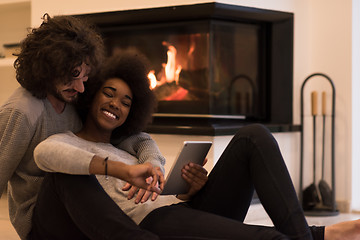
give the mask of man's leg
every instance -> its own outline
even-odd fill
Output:
[[[141,229],[126,215],[106,193],[98,182],[95,176],[70,175],[57,173],[51,173],[46,176],[43,183],[34,212],[32,236],[37,239],[75,239],[94,239],[98,240],[105,239],[158,239],[158,237],[151,233]]]

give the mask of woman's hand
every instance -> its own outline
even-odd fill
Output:
[[[145,202],[149,197],[152,193],[152,199],[156,200],[157,194],[160,193],[164,186],[164,175],[159,167],[153,167],[152,163],[148,163],[133,165],[128,165],[124,163],[117,161],[113,161],[110,159],[105,162],[105,158],[95,155],[94,155],[90,163],[89,168],[89,174],[95,174],[108,175],[128,182],[123,189],[130,189],[131,185],[133,187],[129,194],[130,200],[139,188],[143,189],[140,190],[137,199]]]
[[[185,165],[183,169],[182,170],[182,176],[185,180],[190,186],[189,190],[187,194],[183,194],[177,195],[178,198],[182,200],[188,200],[194,195],[204,186],[208,179],[207,173],[208,174],[207,170],[202,166],[194,163],[190,163],[186,165]],[[207,161],[207,159],[205,159],[203,164],[204,166]]]
[[[140,202],[143,203],[147,201],[150,197],[151,195],[151,200],[154,201],[157,199],[158,195],[158,193],[149,191],[144,189],[139,188],[135,186],[133,186],[129,183],[126,183],[124,187],[121,189],[124,191],[129,191],[128,194],[128,198],[129,200],[133,198],[136,193],[137,193],[137,195],[135,199],[135,202],[136,204]],[[149,180],[150,181],[151,181],[150,177]]]
[[[128,166],[128,177],[124,180],[128,182],[130,184],[136,187],[138,187],[146,190],[149,191],[148,195],[146,199],[146,201],[151,194],[151,192],[154,192],[158,194],[160,193],[164,186],[164,177],[162,172],[160,168],[158,167],[153,167],[152,164],[148,163],[143,163],[145,164],[129,165]],[[135,194],[136,190],[133,190],[131,198]],[[144,192],[141,197],[138,197],[142,199],[145,194]]]

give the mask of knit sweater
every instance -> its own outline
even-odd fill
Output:
[[[32,96],[30,93],[20,86],[4,104],[0,109],[0,167],[0,192],[3,193],[6,185],[8,182],[8,190],[9,212],[10,219],[21,239],[25,239],[31,228],[31,222],[33,210],[37,196],[44,174],[36,165],[33,159],[33,151],[37,144],[51,135],[56,133],[63,132],[69,129],[75,131],[79,130],[81,123],[74,109],[71,105],[66,105],[65,109],[61,114],[57,114],[51,104],[47,99],[38,99]]]
[[[3,193],[6,185],[8,182],[8,190],[9,212],[10,219],[21,239],[25,239],[31,229],[31,222],[33,211],[37,197],[45,172],[39,169],[34,161],[33,154],[34,148],[42,141],[51,135],[69,130],[75,132],[81,129],[81,122],[73,106],[67,104],[64,111],[60,114],[56,113],[51,104],[47,99],[38,99],[34,97],[24,88],[19,87],[12,95],[0,108],[0,194]],[[119,140],[117,146],[137,156],[140,162],[150,161],[153,165],[162,167],[165,161],[159,152],[156,152],[156,144],[146,133],[141,133],[130,137],[122,141]],[[150,155],[148,149],[152,149]],[[78,164],[74,160],[73,164]]]

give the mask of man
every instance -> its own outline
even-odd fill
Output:
[[[39,190],[45,173],[36,166],[33,157],[33,151],[38,143],[53,134],[70,130],[75,132],[81,128],[81,122],[72,104],[85,89],[84,85],[98,70],[103,59],[104,53],[103,41],[93,28],[78,19],[68,16],[60,16],[51,18],[45,13],[43,22],[40,27],[32,30],[21,44],[21,50],[15,63],[16,75],[17,80],[21,85],[4,104],[0,109],[0,193],[4,192],[5,187],[8,182],[8,195],[10,219],[21,239],[40,239],[38,233],[41,229],[34,220],[33,215]],[[93,193],[100,199],[97,203],[107,205],[107,210],[95,212],[95,208],[100,210],[102,206],[96,206],[87,210],[88,214],[99,219],[108,212],[116,216],[112,221],[122,235],[127,232],[136,239],[146,238],[151,239],[157,237],[149,233],[141,231],[110,199],[93,179],[83,181],[89,189],[96,189]],[[159,153],[159,159],[147,160],[139,149],[154,148],[154,143],[147,134],[140,134],[122,142],[124,149],[137,155],[139,161],[150,161],[153,165],[162,166],[164,160]],[[109,230],[107,222],[102,229],[98,230],[99,234],[112,234],[113,229]],[[72,219],[76,219],[76,213],[70,208],[64,209]],[[84,235],[88,234],[85,229],[94,229],[93,225],[89,224],[80,227],[85,228],[80,230]],[[83,195],[83,201],[91,200],[94,196]],[[69,195],[76,194],[76,190],[65,189]],[[80,203],[70,203],[75,210]],[[60,199],[68,207],[66,200]],[[80,226],[74,224],[75,229]],[[147,199],[149,193],[144,195]],[[86,186],[77,186],[82,188]]]

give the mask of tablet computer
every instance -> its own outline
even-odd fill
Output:
[[[189,186],[187,182],[182,178],[181,173],[182,168],[187,164],[191,162],[196,163],[202,165],[205,159],[212,144],[212,141],[185,141],[181,150],[176,160],[173,164],[166,179],[163,191],[162,191],[161,195],[168,195],[183,194],[188,192]]]

